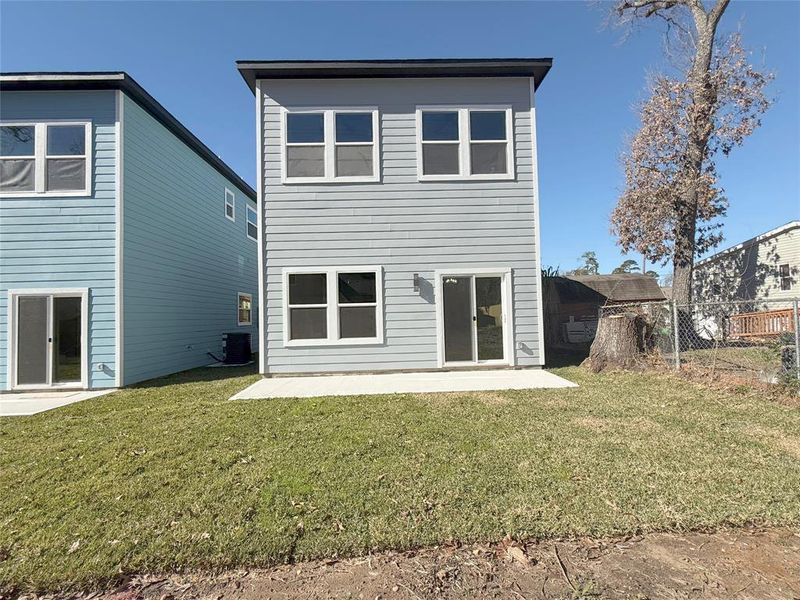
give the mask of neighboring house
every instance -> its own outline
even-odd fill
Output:
[[[548,345],[573,344],[587,343],[593,341],[597,328],[598,318],[601,306],[635,304],[665,301],[665,296],[656,279],[648,275],[636,274],[600,274],[596,275],[570,275],[545,278],[545,309]]]
[[[0,390],[46,388],[112,388],[213,362],[208,353],[221,353],[223,332],[256,332],[257,258],[255,192],[128,75],[120,73],[0,74]]]
[[[483,366],[542,367],[544,361],[534,93],[551,66],[551,59],[480,60],[286,61],[239,61],[239,70],[257,99],[260,221],[264,229],[260,271],[263,302],[261,372],[265,374],[428,369]]]
[[[717,253],[698,262],[694,268],[694,298],[696,302],[739,301],[789,300],[800,297],[800,220],[796,220]]]
[[[693,282],[694,302],[698,303],[696,310],[697,331],[701,337],[710,338],[754,339],[774,337],[794,330],[794,318],[792,314],[792,300],[800,298],[800,220],[796,220],[717,253],[698,262],[694,267]]]

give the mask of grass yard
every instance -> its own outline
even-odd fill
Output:
[[[509,532],[517,537],[618,534],[639,531],[714,527],[724,524],[800,524],[800,410],[742,394],[720,392],[665,375],[629,374],[590,375],[576,367],[556,371],[582,385],[579,389],[292,400],[228,401],[229,396],[257,379],[251,371],[210,369],[190,372],[40,415],[0,420],[0,588],[50,589],[95,585],[129,572],[270,565],[291,559],[360,553],[373,549],[406,548],[452,540],[497,540]]]

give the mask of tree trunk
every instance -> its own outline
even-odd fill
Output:
[[[604,369],[614,367],[628,369],[640,366],[645,348],[644,342],[646,325],[645,321],[641,316],[634,313],[624,313],[603,317],[599,320],[597,332],[590,349],[590,355],[584,364],[594,372],[598,372]]]

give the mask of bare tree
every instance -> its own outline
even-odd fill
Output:
[[[630,141],[629,149],[622,157],[626,179],[625,188],[612,215],[612,229],[625,253],[634,249],[653,262],[665,262],[671,258],[673,265],[673,298],[684,305],[692,300],[692,275],[695,256],[721,242],[719,217],[725,216],[728,202],[718,184],[715,158],[720,151],[725,156],[760,125],[760,117],[771,104],[764,91],[773,75],[759,72],[750,64],[737,33],[724,40],[717,39],[717,28],[730,0],[718,0],[709,6],[701,0],[617,0],[614,11],[620,21],[632,23],[658,17],[666,23],[668,40],[672,36],[680,42],[680,52],[686,59],[680,76],[659,75],[652,77],[649,86],[650,97],[640,106],[641,128]]]

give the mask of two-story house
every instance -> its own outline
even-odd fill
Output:
[[[38,73],[0,75],[0,390],[13,390],[117,387],[213,362],[208,353],[221,356],[224,332],[255,332],[257,288],[257,223],[254,191],[210,150],[128,75],[120,73]]]
[[[486,366],[542,367],[544,354],[536,148],[535,93],[551,66],[551,59],[471,59],[461,60],[290,61],[239,61],[238,68],[256,98],[259,180],[259,274],[262,303],[260,373],[267,374],[409,370]]]

